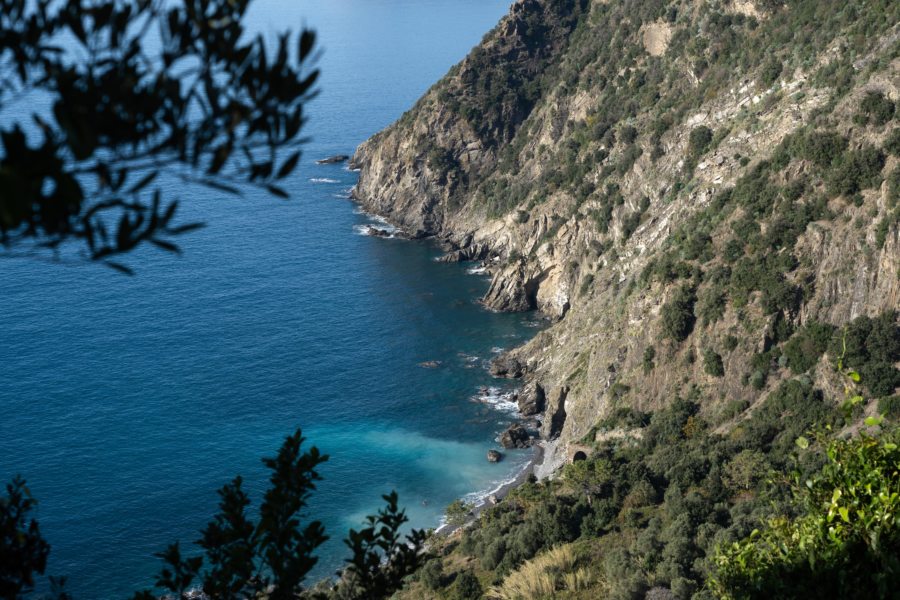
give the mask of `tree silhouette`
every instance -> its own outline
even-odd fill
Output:
[[[313,96],[318,71],[313,68],[315,37],[311,31],[280,35],[272,51],[261,36],[247,35],[243,22],[251,0],[61,0],[0,0],[0,118],[13,120],[0,131],[0,256],[33,256],[98,261],[129,274],[131,269],[113,259],[147,242],[169,252],[180,252],[173,238],[199,227],[200,223],[178,223],[175,218],[178,199],[165,196],[157,178],[162,174],[237,195],[248,186],[266,189],[279,198],[288,194],[275,183],[292,172],[299,161],[304,104]],[[36,100],[49,100],[50,110],[28,115],[22,104]]]

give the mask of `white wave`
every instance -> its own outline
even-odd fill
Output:
[[[337,180],[329,178],[311,178],[309,181],[313,183],[321,183],[332,184],[341,183]]]
[[[462,500],[472,505],[477,509],[485,506],[491,497],[497,494],[506,487],[514,484],[523,474],[527,469],[531,468],[533,461],[529,460],[509,478],[493,483],[494,487],[476,491],[465,495]],[[447,518],[444,514],[439,521],[439,525],[435,530],[439,533],[443,529],[448,526]]]
[[[496,347],[492,347],[491,352],[495,354],[499,354],[503,352],[505,349],[502,347],[498,347],[494,346]]]
[[[482,266],[472,267],[466,270],[468,274],[477,275],[482,275],[487,273],[486,267]]]
[[[498,410],[503,412],[517,414],[518,412],[518,403],[513,399],[515,392],[502,390],[496,387],[489,387],[487,388],[482,388],[473,400],[479,403],[489,405]]]

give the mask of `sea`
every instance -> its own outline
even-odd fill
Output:
[[[358,176],[344,165],[316,165],[315,159],[353,152],[357,145],[395,120],[489,31],[509,8],[509,0],[256,0],[248,19],[251,30],[270,36],[306,25],[317,31],[322,52],[320,94],[308,107],[307,143],[300,166],[286,183],[291,200],[250,193],[238,198],[202,188],[167,186],[166,193],[181,200],[180,219],[206,221],[207,228],[181,238],[182,257],[147,248],[126,259],[137,275],[130,277],[97,265],[64,265],[33,259],[0,258],[0,478],[22,474],[39,503],[35,515],[52,549],[46,574],[68,577],[67,588],[77,600],[126,598],[136,590],[151,588],[161,563],[154,555],[178,539],[187,553],[217,509],[217,489],[240,473],[256,507],[268,480],[261,458],[274,455],[285,437],[299,427],[310,445],[329,455],[305,519],[321,519],[330,538],[318,551],[319,562],[308,582],[334,575],[348,555],[342,539],[382,505],[381,495],[396,490],[414,528],[439,527],[446,506],[456,498],[478,501],[520,472],[530,459],[528,451],[511,451],[499,465],[486,462],[500,432],[516,418],[510,383],[492,379],[486,369],[491,357],[532,337],[543,324],[532,314],[494,314],[477,303],[490,282],[476,265],[436,263],[440,251],[428,242],[366,236],[366,225],[380,223],[347,198]]]

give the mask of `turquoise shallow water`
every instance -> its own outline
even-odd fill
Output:
[[[146,250],[130,260],[139,275],[130,279],[98,267],[66,267],[10,260],[0,261],[0,332],[0,477],[23,473],[40,503],[38,518],[52,546],[49,573],[67,576],[77,598],[121,598],[151,584],[159,563],[151,556],[176,539],[192,541],[216,509],[216,489],[239,472],[257,494],[266,480],[260,457],[273,454],[284,437],[299,425],[311,442],[333,458],[320,469],[325,478],[311,505],[333,539],[321,550],[317,577],[331,574],[345,556],[341,537],[380,504],[380,495],[396,488],[416,527],[436,526],[444,506],[458,496],[490,490],[526,464],[527,454],[514,454],[498,466],[486,463],[485,454],[497,433],[515,417],[508,409],[478,400],[481,386],[496,386],[483,367],[497,349],[526,341],[539,325],[532,316],[493,314],[476,304],[488,282],[463,266],[434,263],[438,252],[426,243],[365,237],[356,230],[372,220],[344,198],[356,175],[342,166],[314,166],[312,159],[353,150],[357,144],[398,117],[496,22],[509,5],[503,0],[331,0],[317,3],[259,0],[251,19],[256,29],[273,32],[305,22],[319,31],[324,52],[322,94],[310,108],[310,142],[302,165],[289,184],[294,200],[220,198],[204,190],[171,190],[182,195],[186,219],[207,219],[210,227],[183,240],[183,259]],[[424,369],[418,363],[441,360],[440,369]]]

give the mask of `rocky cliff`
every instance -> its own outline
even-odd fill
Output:
[[[597,423],[620,409],[654,411],[693,387],[706,420],[726,429],[741,421],[783,380],[801,375],[826,392],[837,390],[832,357],[818,349],[805,370],[791,357],[814,326],[841,326],[863,315],[874,317],[900,307],[900,121],[900,3],[704,0],[518,0],[500,24],[396,123],[359,147],[352,163],[362,171],[353,197],[416,237],[434,236],[447,246],[449,260],[483,260],[494,278],[483,303],[496,310],[540,310],[555,323],[504,360],[518,362],[516,371],[548,392],[548,466],[561,463],[568,445],[608,434]],[[888,376],[887,395],[898,385],[895,369]]]

